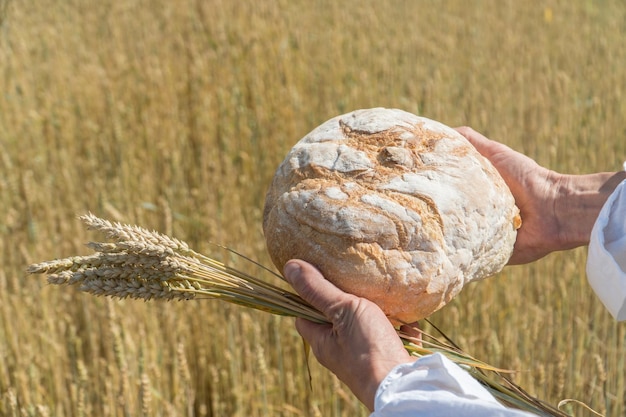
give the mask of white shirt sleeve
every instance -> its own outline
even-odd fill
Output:
[[[375,410],[370,417],[451,417],[528,417],[534,415],[521,411],[507,408],[502,405],[476,380],[468,373],[441,354],[437,353],[422,357],[413,363],[397,365],[381,383],[377,391],[375,399]]]
[[[589,283],[599,298],[611,314],[618,320],[626,320],[626,181],[622,181],[606,202],[601,211],[592,230],[588,252],[587,266],[586,270]]]

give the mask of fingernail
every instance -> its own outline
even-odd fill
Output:
[[[285,265],[284,270],[284,274],[286,279],[290,282],[297,280],[300,276],[301,272],[301,266],[296,262],[289,262]]]

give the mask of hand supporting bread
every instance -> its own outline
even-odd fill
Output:
[[[565,250],[588,244],[592,227],[605,201],[619,183],[626,178],[626,172],[606,172],[583,175],[566,175],[542,167],[530,158],[500,143],[489,139],[468,127],[460,127],[456,129],[484,156],[491,161],[511,190],[523,219],[509,264],[522,264],[531,262],[541,258],[554,251]]]
[[[416,359],[408,354],[402,342],[382,311],[373,302],[344,292],[325,279],[311,264],[298,260],[291,260],[285,265],[284,274],[287,280],[300,295],[329,319],[332,324],[319,324],[303,319],[296,319],[296,328],[303,338],[310,343],[313,353],[321,364],[337,375],[370,410],[374,411],[374,399],[378,386],[390,371],[399,364],[412,362]]]

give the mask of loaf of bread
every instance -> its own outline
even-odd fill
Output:
[[[277,170],[266,196],[263,225],[268,250],[275,265],[281,270],[288,259],[299,258],[315,265],[327,279],[345,291],[367,298],[377,304],[394,323],[409,323],[428,316],[449,302],[466,283],[493,275],[501,270],[510,257],[521,220],[513,196],[496,169],[458,132],[438,122],[396,109],[375,108],[354,111],[331,119],[309,133],[294,146]]]

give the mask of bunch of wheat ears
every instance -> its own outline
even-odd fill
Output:
[[[304,318],[318,323],[328,323],[327,318],[296,294],[242,272],[194,251],[183,241],[136,226],[110,222],[90,214],[79,217],[89,229],[100,231],[112,242],[91,242],[86,245],[96,253],[86,256],[78,256],[43,262],[29,266],[27,271],[32,274],[48,274],[48,283],[60,285],[67,284],[77,286],[79,290],[93,294],[122,298],[174,300],[187,300],[195,298],[212,298],[279,315]],[[568,416],[557,408],[531,396],[508,379],[501,370],[475,359],[463,351],[441,332],[439,338],[421,332],[419,339],[399,331],[406,348],[411,354],[418,357],[439,351],[467,370],[497,398],[506,405],[529,411],[541,416]],[[231,251],[246,260],[283,279],[278,275],[248,258]]]

